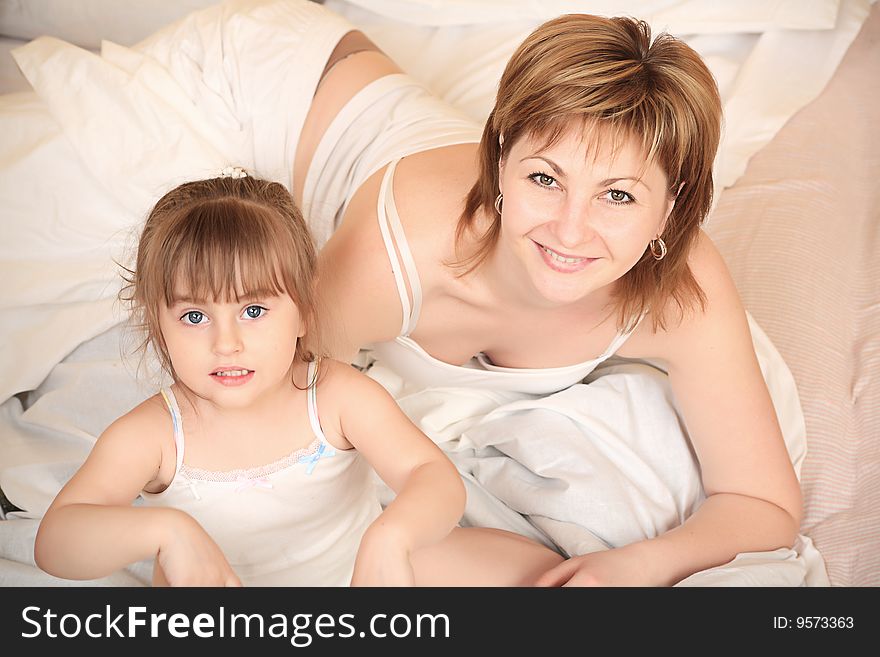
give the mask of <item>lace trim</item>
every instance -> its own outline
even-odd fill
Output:
[[[296,450],[288,455],[268,464],[254,467],[224,471],[214,471],[190,467],[185,464],[181,465],[180,474],[192,480],[200,480],[237,483],[243,480],[259,479],[299,463],[302,458],[313,455],[318,449],[322,442],[320,438],[315,438],[310,445]]]

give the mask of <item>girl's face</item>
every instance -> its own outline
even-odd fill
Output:
[[[304,335],[305,327],[296,305],[288,294],[266,294],[229,302],[190,299],[185,290],[178,290],[177,301],[170,306],[163,306],[160,312],[159,323],[169,356],[179,381],[200,398],[224,408],[245,408],[265,394],[290,385],[290,371],[295,354],[297,338]]]
[[[612,139],[586,131],[577,124],[551,146],[544,148],[542,140],[524,137],[511,146],[500,167],[500,188],[504,194],[498,255],[508,268],[519,272],[519,283],[530,295],[537,295],[542,305],[558,306],[574,303],[599,290],[612,290],[610,286],[633,267],[643,255],[650,241],[660,235],[675,202],[667,190],[667,177],[655,162],[647,162],[641,148],[631,139],[615,145]]]

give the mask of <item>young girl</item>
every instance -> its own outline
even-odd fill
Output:
[[[464,507],[464,490],[457,471],[436,446],[410,422],[382,387],[349,366],[305,351],[300,338],[318,336],[314,294],[315,250],[300,213],[284,187],[233,171],[233,175],[183,184],[162,197],[147,219],[125,297],[142,320],[147,339],[174,383],[118,419],[100,436],[86,462],[60,492],[42,519],[35,545],[36,564],[53,575],[73,579],[96,579],[142,559],[155,558],[154,585],[413,585],[412,552],[442,540],[458,522]],[[369,464],[398,495],[383,512],[378,502]],[[143,504],[131,506],[139,494]]]

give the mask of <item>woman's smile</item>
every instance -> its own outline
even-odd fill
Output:
[[[585,269],[588,265],[596,260],[595,258],[589,258],[570,255],[561,253],[534,240],[531,240],[535,245],[544,262],[553,270],[562,273],[576,273]]]

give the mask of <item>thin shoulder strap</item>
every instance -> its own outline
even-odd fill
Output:
[[[326,438],[321,427],[317,409],[317,396],[316,398],[317,383],[318,361],[311,361],[308,366],[308,372],[307,379],[309,386],[307,391],[308,407],[308,411],[311,427],[313,432],[317,438],[326,443]]]
[[[397,287],[402,309],[402,321],[400,335],[407,336],[415,329],[419,318],[422,301],[422,293],[417,269],[395,204],[393,192],[393,176],[399,159],[389,164],[383,178],[378,198],[377,213],[380,228]],[[412,294],[412,305],[409,299],[401,268],[401,260]]]
[[[170,388],[163,388],[160,392],[169,410],[172,419],[174,436],[176,448],[176,462],[175,475],[180,471],[183,463],[185,444],[181,415],[178,403],[174,394]]]
[[[604,352],[599,358],[601,362],[613,356],[632,334],[640,324],[644,318],[649,313],[646,310],[629,329],[618,333]]]

